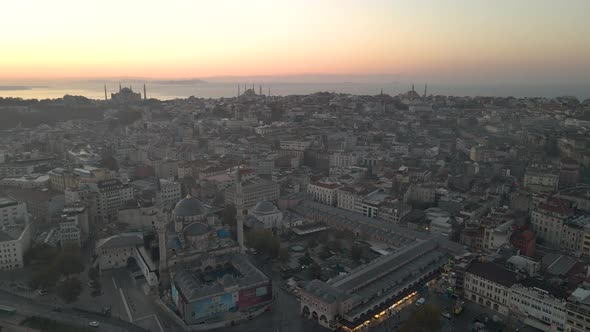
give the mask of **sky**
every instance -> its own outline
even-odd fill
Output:
[[[235,76],[343,75],[379,75],[403,77],[425,77],[450,81],[525,82],[588,82],[590,75],[590,1],[586,0],[320,0],[126,0],[81,1],[77,0],[5,0],[0,11],[0,80],[127,77],[166,78],[201,78]]]

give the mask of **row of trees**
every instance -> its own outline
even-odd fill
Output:
[[[57,248],[43,244],[31,248],[25,255],[25,263],[32,266],[32,274],[29,283],[30,287],[36,289],[40,288],[44,289],[57,287],[57,293],[63,300],[69,303],[75,301],[78,297],[82,290],[82,285],[77,275],[84,270],[84,266],[79,247],[66,245],[62,248]]]

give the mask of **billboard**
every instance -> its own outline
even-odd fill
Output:
[[[271,284],[266,284],[264,285],[240,290],[238,298],[238,309],[246,309],[266,302],[272,300],[272,288]]]
[[[216,316],[236,309],[236,304],[235,297],[230,293],[226,293],[221,295],[211,297],[199,300],[193,303],[195,314],[195,319],[197,320]]]
[[[184,317],[184,307],[182,297],[179,293],[174,283],[172,283],[171,288],[171,294],[172,302],[176,310],[181,315],[179,316]]]

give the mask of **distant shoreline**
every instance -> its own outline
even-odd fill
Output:
[[[32,87],[24,86],[0,86],[0,90],[5,91],[17,91],[28,90],[32,90]]]
[[[23,91],[37,89],[43,89],[50,88],[47,86],[16,86],[4,85],[0,85],[0,90],[5,91]]]

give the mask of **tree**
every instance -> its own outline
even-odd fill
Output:
[[[104,167],[110,170],[116,171],[120,168],[119,167],[117,160],[112,156],[108,155],[107,156],[103,156],[101,160],[100,161],[100,166]]]
[[[287,263],[289,260],[289,252],[287,248],[280,248],[278,254],[278,258],[281,263]]]
[[[94,280],[92,281],[97,281],[99,277],[99,272],[98,268],[94,267],[90,267],[88,271],[88,275],[89,279]]]
[[[262,253],[264,253],[274,258],[278,257],[280,248],[280,244],[279,239],[274,236],[271,231],[265,230],[251,230],[246,236],[247,245]]]
[[[56,284],[59,279],[59,272],[51,266],[34,271],[29,282],[30,287],[35,289],[40,288],[48,288],[52,287]]]
[[[332,256],[332,252],[330,250],[328,246],[323,246],[323,248],[321,252],[320,252],[318,256],[323,260],[324,260]]]
[[[82,284],[78,278],[73,277],[65,280],[58,285],[58,296],[63,299],[66,303],[70,303],[76,301],[79,296],[82,290]]]
[[[305,252],[307,253],[303,256],[299,258],[299,263],[304,266],[305,266],[309,265],[313,263],[313,259],[311,258],[307,252]]]
[[[340,241],[338,240],[333,240],[335,241],[330,241],[328,244],[328,246],[330,250],[335,252],[340,251],[341,247],[342,246]]]
[[[76,246],[70,246],[68,245],[63,248],[61,253],[54,262],[54,265],[57,270],[60,271],[63,276],[68,276],[74,274],[78,274],[82,272],[84,268],[83,260],[81,256],[80,248]]]
[[[317,247],[318,243],[316,239],[312,237],[308,242],[308,248],[312,249],[316,247]]]
[[[319,279],[321,276],[321,268],[317,263],[313,262],[308,268],[310,275],[315,279]]]
[[[26,259],[33,267],[30,283],[31,287],[36,288],[49,288],[55,286],[60,276],[68,276],[81,273],[84,269],[83,260],[78,246],[66,245],[61,249],[56,248],[45,245],[39,245],[28,251]]]
[[[440,318],[441,316],[441,311],[436,307],[430,304],[425,304],[413,311],[410,316],[408,320],[401,326],[400,331],[403,332],[423,332],[438,331],[442,326]]]
[[[362,256],[363,250],[360,246],[356,245],[353,245],[351,248],[351,258],[355,261],[359,262]]]
[[[226,205],[223,211],[223,224],[226,224],[233,228],[237,227],[236,212],[236,208],[233,204],[230,204]]]

